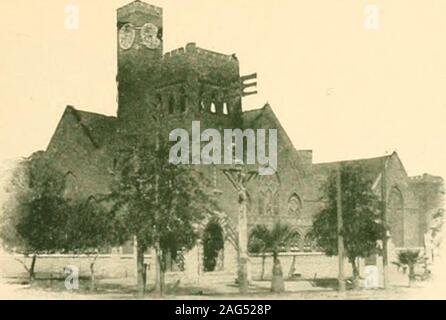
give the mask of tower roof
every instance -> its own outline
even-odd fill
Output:
[[[137,12],[149,14],[153,15],[158,16],[162,15],[162,8],[144,2],[139,0],[136,0],[118,9],[118,19],[133,14]]]

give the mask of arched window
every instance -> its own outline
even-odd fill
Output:
[[[259,215],[264,215],[265,213],[265,200],[266,196],[264,191],[262,190],[261,192],[260,190],[258,202],[259,208]]]
[[[215,114],[217,112],[215,103],[213,102],[211,103],[210,112]]]
[[[64,178],[64,197],[67,199],[73,199],[76,197],[78,190],[77,180],[74,174],[70,171],[69,173],[68,171]]]
[[[294,194],[296,193],[292,194],[288,201],[288,214],[298,218],[301,216],[302,204],[300,197],[296,194]]]
[[[270,189],[268,189],[265,194],[266,195],[265,200],[265,211],[267,215],[273,215],[274,213],[274,207],[273,202],[274,198],[273,191]]]
[[[163,103],[161,94],[157,94],[156,96],[156,100],[155,100],[157,112],[162,112],[163,110]]]
[[[199,98],[198,111],[201,112],[205,111],[206,109],[205,98],[204,91],[204,87],[202,86],[200,86],[199,93]]]
[[[186,112],[187,104],[187,97],[186,92],[183,86],[180,90],[180,110],[182,113]]]
[[[223,113],[224,115],[228,115],[229,113],[228,106],[226,102],[224,102],[223,105]]]
[[[171,95],[169,98],[168,108],[168,112],[169,114],[173,114],[174,112],[175,100],[173,96]]]
[[[202,112],[206,110],[205,102],[202,100],[200,100],[199,105],[199,112]]]

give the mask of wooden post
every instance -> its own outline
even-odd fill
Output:
[[[249,287],[248,278],[248,245],[247,210],[247,203],[246,194],[242,192],[239,196],[240,200],[239,209],[239,213],[238,238],[240,258],[239,265],[239,277],[238,277],[240,292],[244,294],[248,292],[248,285]]]
[[[338,244],[339,273],[338,275],[339,291],[343,292],[346,290],[344,274],[344,246],[343,237],[341,233],[343,227],[342,206],[342,195],[341,190],[342,186],[341,181],[341,164],[337,169],[337,175],[336,179],[337,189],[337,222]]]
[[[239,209],[238,230],[238,280],[240,293],[245,294],[248,292],[249,282],[249,269],[248,242],[248,228],[247,205],[248,196],[246,188],[247,185],[250,180],[258,175],[257,171],[252,171],[245,173],[242,166],[239,165],[232,169],[224,170],[222,171],[228,179],[233,185],[238,194]]]
[[[382,208],[381,217],[382,223],[385,227],[385,232],[382,240],[383,246],[383,283],[384,289],[388,289],[388,235],[387,237],[388,232],[387,227],[388,227],[387,222],[387,209],[386,200],[387,196],[386,185],[386,158],[383,161],[383,166],[381,176],[381,194]]]

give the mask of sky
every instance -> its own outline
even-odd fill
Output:
[[[313,149],[315,162],[320,162],[378,156],[397,151],[410,175],[429,173],[446,176],[445,119],[446,111],[446,1],[442,0],[329,0],[256,0],[151,0],[150,3],[164,8],[164,50],[169,51],[193,41],[200,47],[228,54],[236,53],[241,65],[241,75],[257,72],[259,94],[244,99],[244,110],[259,108],[269,102],[297,149]],[[116,9],[130,1],[124,0],[16,0],[0,2],[0,39],[2,44],[0,54],[0,160],[21,157],[46,148],[66,106],[72,105],[79,109],[110,115],[116,115]],[[75,5],[79,10],[79,28],[72,30],[65,27],[67,5]],[[365,28],[372,15],[366,9],[371,3],[377,10],[375,29]]]

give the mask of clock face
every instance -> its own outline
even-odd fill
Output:
[[[129,24],[125,24],[120,30],[119,33],[119,43],[121,48],[125,50],[130,49],[134,43],[136,34],[134,26],[132,24],[128,23]]]
[[[144,45],[148,48],[151,49],[155,49],[159,47],[161,43],[161,41],[158,37],[158,31],[159,31],[158,27],[157,27],[151,23],[146,23],[141,29],[141,40]]]

